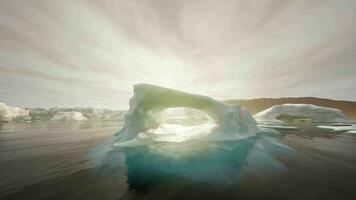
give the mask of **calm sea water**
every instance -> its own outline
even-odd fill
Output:
[[[60,122],[8,123],[0,124],[0,199],[149,199],[356,199],[356,136],[319,129],[312,125],[300,125],[300,130],[279,131],[279,133],[265,134],[236,142],[223,142],[172,144],[154,144],[147,147],[129,148],[107,154],[102,162],[96,162],[89,155],[122,126],[121,122],[109,121],[76,123]]]

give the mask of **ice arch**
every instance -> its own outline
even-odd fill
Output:
[[[205,124],[207,123],[216,124],[214,120],[207,114],[205,112],[198,109],[191,108],[187,107],[170,107],[165,109],[158,113],[154,113],[153,117],[155,121],[157,121],[162,127],[162,124],[173,124],[185,126],[194,126]]]
[[[229,105],[205,96],[192,94],[147,84],[136,84],[134,87],[134,95],[130,100],[129,105],[130,107],[128,112],[125,116],[125,126],[116,134],[119,141],[126,141],[132,139],[142,132],[159,127],[159,123],[155,118],[155,114],[160,112],[165,109],[175,107],[184,107],[198,109],[204,112],[214,120],[217,126],[209,135],[206,139],[219,140],[245,138],[254,135],[257,131],[256,123],[247,109],[243,108],[238,105]]]

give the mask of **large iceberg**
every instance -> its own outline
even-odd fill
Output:
[[[140,134],[151,133],[157,133],[157,130],[160,130],[162,120],[159,119],[162,112],[170,108],[175,108],[179,107],[195,109],[205,113],[211,118],[215,125],[212,129],[210,125],[204,125],[209,127],[209,133],[205,134],[204,140],[227,140],[240,139],[255,135],[258,130],[255,121],[248,110],[238,105],[229,105],[209,97],[178,91],[157,86],[146,84],[136,84],[134,87],[134,96],[131,98],[129,103],[130,107],[128,112],[125,116],[125,125],[117,134],[117,142],[123,142],[128,141],[134,138]]]
[[[311,121],[316,123],[320,122],[325,123],[348,123],[353,121],[345,116],[341,110],[333,108],[318,106],[310,104],[285,104],[281,105],[276,105],[269,108],[253,116],[257,122],[261,123],[272,124],[282,124],[288,121],[292,122],[295,120],[304,120]]]
[[[9,106],[4,103],[1,103],[0,101],[0,121],[3,121],[8,122],[13,120],[19,117],[29,116],[29,110],[16,107]]]
[[[69,112],[59,112],[54,115],[51,119],[51,120],[55,120],[72,121],[80,121],[87,120],[87,118],[83,116],[81,112],[71,111]]]
[[[258,128],[256,122],[247,109],[236,105],[229,105],[205,96],[192,94],[147,84],[136,84],[134,88],[134,95],[130,100],[130,108],[125,117],[124,127],[101,145],[90,152],[89,156],[94,163],[114,167],[120,165],[123,158],[127,169],[127,180],[130,189],[143,191],[157,184],[163,183],[176,178],[194,183],[202,183],[216,187],[224,187],[228,185],[237,183],[244,174],[247,165],[254,171],[267,176],[271,173],[283,172],[285,168],[283,164],[273,157],[283,154],[289,154],[293,152],[290,148],[280,143],[275,136],[278,131],[264,128]]]

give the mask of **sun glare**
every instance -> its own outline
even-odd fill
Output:
[[[157,114],[157,118],[160,124],[158,128],[147,131],[148,135],[154,135],[156,141],[182,142],[187,140],[197,138],[209,134],[216,125],[213,119],[205,113],[199,110],[190,108],[180,107],[178,108],[168,108]]]

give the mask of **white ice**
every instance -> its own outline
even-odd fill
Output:
[[[295,126],[290,126],[278,125],[274,125],[260,124],[262,125],[258,125],[258,127],[265,128],[279,129],[284,130],[298,130],[299,128]]]
[[[81,112],[71,111],[67,112],[59,112],[54,115],[51,119],[51,120],[55,120],[72,121],[80,121],[87,120],[87,118],[83,116]]]
[[[29,114],[29,110],[16,107],[9,106],[4,103],[1,103],[0,101],[0,121],[11,121],[19,117],[26,116],[30,115]]]
[[[319,128],[323,129],[327,129],[339,132],[350,131],[356,131],[356,124],[352,124],[354,125],[344,126],[338,126],[326,125],[316,126]]]

